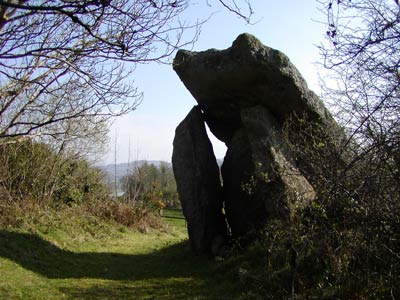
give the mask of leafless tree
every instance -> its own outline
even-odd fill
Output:
[[[336,80],[334,87],[329,90],[334,106],[338,111],[338,115],[354,137],[357,137],[359,142],[368,144],[380,137],[385,137],[389,143],[395,142],[399,147],[400,113],[400,9],[398,2],[393,0],[341,0],[318,1],[322,4],[327,17],[328,28],[327,32],[328,42],[321,47],[325,67],[331,70]]]
[[[318,0],[327,16],[327,42],[321,46],[325,66],[328,70],[328,79],[325,83],[326,99],[330,101],[338,119],[347,130],[349,137],[347,147],[355,154],[339,178],[329,184],[330,186],[349,187],[339,191],[342,196],[350,191],[348,198],[355,216],[359,214],[360,218],[351,218],[365,236],[366,244],[365,248],[369,258],[364,264],[365,272],[370,272],[375,266],[371,263],[375,258],[383,268],[375,272],[387,280],[387,289],[393,298],[394,282],[400,278],[399,272],[390,270],[392,265],[399,265],[398,232],[400,205],[400,50],[400,9],[399,2],[395,0]],[[382,230],[381,224],[387,224],[386,229]]]
[[[330,70],[331,78],[326,84],[327,88],[326,99],[330,100],[338,118],[347,129],[349,136],[349,146],[351,141],[355,141],[358,146],[354,160],[349,165],[348,170],[354,167],[358,160],[364,160],[363,178],[360,182],[360,189],[374,187],[376,196],[386,203],[390,203],[399,197],[399,186],[396,182],[400,179],[400,27],[400,9],[398,1],[388,0],[370,0],[366,1],[356,0],[328,0],[320,1],[326,14],[328,28],[327,32],[328,42],[321,46],[325,67]]]
[[[178,48],[194,42],[197,38],[202,21],[180,22],[180,16],[193,3],[189,0],[85,0],[81,1],[61,0],[9,0],[0,2],[0,142],[14,138],[38,136],[64,141],[90,137],[111,118],[134,110],[141,101],[141,95],[129,80],[129,76],[134,70],[135,64],[155,61],[164,61]],[[248,17],[252,14],[250,3],[245,0],[241,0],[241,6],[234,0],[215,0],[215,2],[248,21]]]

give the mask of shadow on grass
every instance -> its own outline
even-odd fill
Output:
[[[25,268],[49,279],[69,279],[55,282],[57,289],[69,299],[84,300],[125,300],[129,299],[186,300],[228,300],[237,298],[238,285],[221,273],[214,262],[205,258],[193,256],[188,249],[188,245],[184,242],[172,245],[148,254],[131,254],[86,252],[80,253],[64,250],[58,247],[36,235],[0,230],[0,257],[11,260]]]
[[[75,300],[126,300],[130,299],[135,300],[141,299],[174,300],[232,300],[232,296],[227,295],[227,291],[223,289],[216,290],[209,286],[195,281],[185,282],[157,281],[146,284],[148,285],[142,283],[138,285],[122,284],[118,282],[107,283],[107,285],[96,285],[86,288],[80,288],[74,287],[62,288],[59,290],[68,295]]]
[[[140,254],[134,255],[114,253],[107,253],[87,252],[79,253],[63,250],[36,235],[0,230],[0,256],[13,261],[25,268],[50,279],[85,278],[116,280],[136,280],[157,279],[175,277],[200,277],[207,276],[213,266],[209,260],[191,255],[185,242],[179,243],[148,254]]]

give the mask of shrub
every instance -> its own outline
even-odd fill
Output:
[[[161,227],[159,212],[160,206],[163,203],[159,189],[155,186],[144,194],[140,201],[125,203],[110,197],[110,192],[106,186],[102,172],[83,159],[70,158],[59,153],[55,153],[48,145],[30,140],[15,141],[11,141],[0,145],[0,227],[17,227],[34,228],[36,223],[41,227],[44,215],[53,216],[56,223],[57,213],[61,214],[68,213],[70,217],[74,215],[78,220],[80,215],[90,220],[100,219],[129,227],[134,227],[146,232],[149,227]]]
[[[145,233],[150,228],[162,228],[162,222],[159,211],[144,203],[128,203],[122,202],[116,199],[110,199],[106,201],[93,201],[86,203],[84,207],[93,215],[102,219],[109,220],[128,227],[135,228]]]
[[[100,170],[92,166],[85,159],[75,159],[66,157],[60,153],[55,153],[48,145],[30,140],[23,140],[17,142],[9,141],[0,145],[0,200],[17,201],[28,198],[32,200],[68,203],[78,203],[96,198],[105,198],[109,193],[104,183],[103,176]]]
[[[54,188],[54,200],[63,202],[64,203],[80,203],[96,199],[106,199],[110,193],[109,189],[105,185],[104,175],[101,170],[90,165],[86,160],[80,159],[65,159],[60,167],[57,177],[57,183]]]
[[[50,148],[44,144],[33,142],[30,140],[25,140],[18,142],[9,141],[0,145],[0,185],[2,198],[15,201],[27,197],[32,197],[36,199],[41,200],[48,195],[54,182],[51,175],[55,165],[54,156]]]
[[[251,295],[244,294],[244,299],[294,299],[398,299],[400,295],[399,285],[400,279],[400,192],[398,177],[399,166],[397,160],[398,150],[361,146],[351,140],[343,144],[326,136],[323,129],[295,116],[285,128],[286,142],[298,163],[298,167],[316,189],[317,197],[301,215],[285,220],[271,220],[266,226],[259,239],[240,260],[237,274],[245,284],[247,289],[251,290]]]
[[[148,201],[153,198],[153,200],[149,202],[154,204],[159,202],[159,206],[180,207],[172,166],[165,163],[162,163],[159,167],[152,164],[145,163],[142,165],[134,168],[131,173],[121,179],[125,199],[127,202],[134,201]]]

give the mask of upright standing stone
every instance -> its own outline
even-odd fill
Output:
[[[254,230],[258,230],[264,226],[268,219],[275,218],[287,218],[298,210],[304,209],[315,197],[314,189],[296,167],[290,154],[285,149],[285,145],[281,143],[284,140],[280,134],[279,125],[273,116],[263,106],[255,106],[241,110],[241,122],[243,126],[241,130],[236,131],[230,143],[222,168],[222,174],[224,186],[223,191],[227,217],[233,236],[242,236]]]
[[[198,254],[210,254],[219,249],[215,249],[227,236],[227,231],[225,218],[222,211],[222,191],[219,168],[213,150],[212,145],[207,135],[203,115],[199,107],[195,106],[176,129],[173,145],[173,150],[172,163],[178,191],[184,214],[187,222],[190,244],[193,251]]]

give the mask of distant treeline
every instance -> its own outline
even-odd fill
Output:
[[[142,162],[136,164],[134,163],[129,173],[120,179],[121,186],[124,193],[123,197],[128,201],[137,201],[146,199],[150,194],[153,197],[158,197],[162,204],[162,206],[175,207],[179,206],[178,196],[176,188],[176,183],[171,165],[165,162],[161,162],[157,165],[153,163]]]

